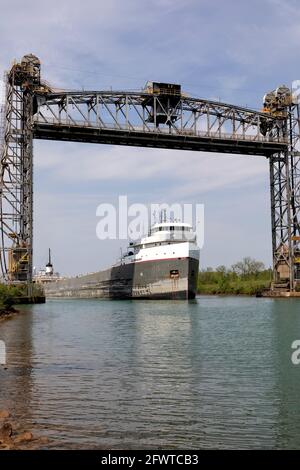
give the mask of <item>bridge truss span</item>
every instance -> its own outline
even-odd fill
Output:
[[[65,140],[122,145],[131,145],[164,148],[177,148],[183,150],[202,150],[206,151],[266,155],[282,150],[286,145],[287,139],[279,129],[274,129],[274,119],[256,111],[223,103],[180,96],[172,106],[167,106],[164,97],[150,96],[146,93],[128,92],[103,92],[66,92],[37,96],[37,112],[34,118],[34,137],[42,139]],[[260,132],[262,122],[266,123],[270,131],[265,136]]]

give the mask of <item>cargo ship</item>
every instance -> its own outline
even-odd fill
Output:
[[[115,265],[108,269],[90,274],[67,278],[60,277],[54,274],[50,257],[44,276],[37,275],[34,281],[43,283],[46,298],[62,297],[67,298],[149,299],[194,299],[196,294],[200,251],[197,245],[196,235],[190,224],[177,222],[161,222],[153,225],[148,235],[135,242],[130,243],[126,252]]]

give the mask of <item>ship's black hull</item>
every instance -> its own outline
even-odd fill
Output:
[[[46,297],[87,298],[128,299],[191,299],[195,298],[197,286],[197,278],[199,266],[199,261],[194,258],[175,258],[120,265],[107,270],[74,278],[62,279],[49,283],[44,284],[45,293]]]

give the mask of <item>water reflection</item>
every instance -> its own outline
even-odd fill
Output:
[[[292,350],[291,346],[293,341],[300,338],[300,320],[299,311],[300,307],[298,299],[283,299],[273,303],[273,312],[275,320],[276,334],[274,337],[274,345],[273,349],[276,353],[277,360],[276,369],[278,376],[278,381],[276,389],[277,394],[278,412],[277,433],[276,446],[280,448],[300,449],[300,400],[299,396],[300,384],[300,367],[293,364],[291,360]]]
[[[30,308],[25,308],[26,313],[15,318],[6,320],[0,323],[0,337],[6,344],[7,362],[6,366],[0,366],[0,409],[9,409],[14,417],[25,424],[27,423],[31,425],[32,421],[32,399],[33,379],[32,374],[33,366],[32,317],[30,314]]]
[[[265,448],[300,447],[299,393],[300,367],[293,366],[290,361],[291,341],[300,338],[300,321],[297,302],[265,299],[206,297],[193,302],[101,301],[53,301],[27,309],[27,313],[0,324],[0,338],[7,342],[9,366],[7,372],[0,368],[0,408],[9,407],[16,416],[26,421],[28,427],[53,439],[53,446],[60,448],[86,447],[91,448]]]

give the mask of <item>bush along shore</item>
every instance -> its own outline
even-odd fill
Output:
[[[44,299],[42,290],[38,285],[32,284],[32,298],[28,297],[27,289],[27,285],[23,284],[13,285],[0,284],[0,317],[3,317],[12,313],[16,312],[14,305],[18,304],[27,303],[31,303],[30,300],[38,299]]]
[[[220,266],[215,269],[209,268],[200,271],[198,277],[198,293],[205,295],[239,295],[260,296],[264,290],[269,290],[272,278],[272,269],[266,269],[263,263],[247,256],[246,258],[228,268],[224,266]]]

